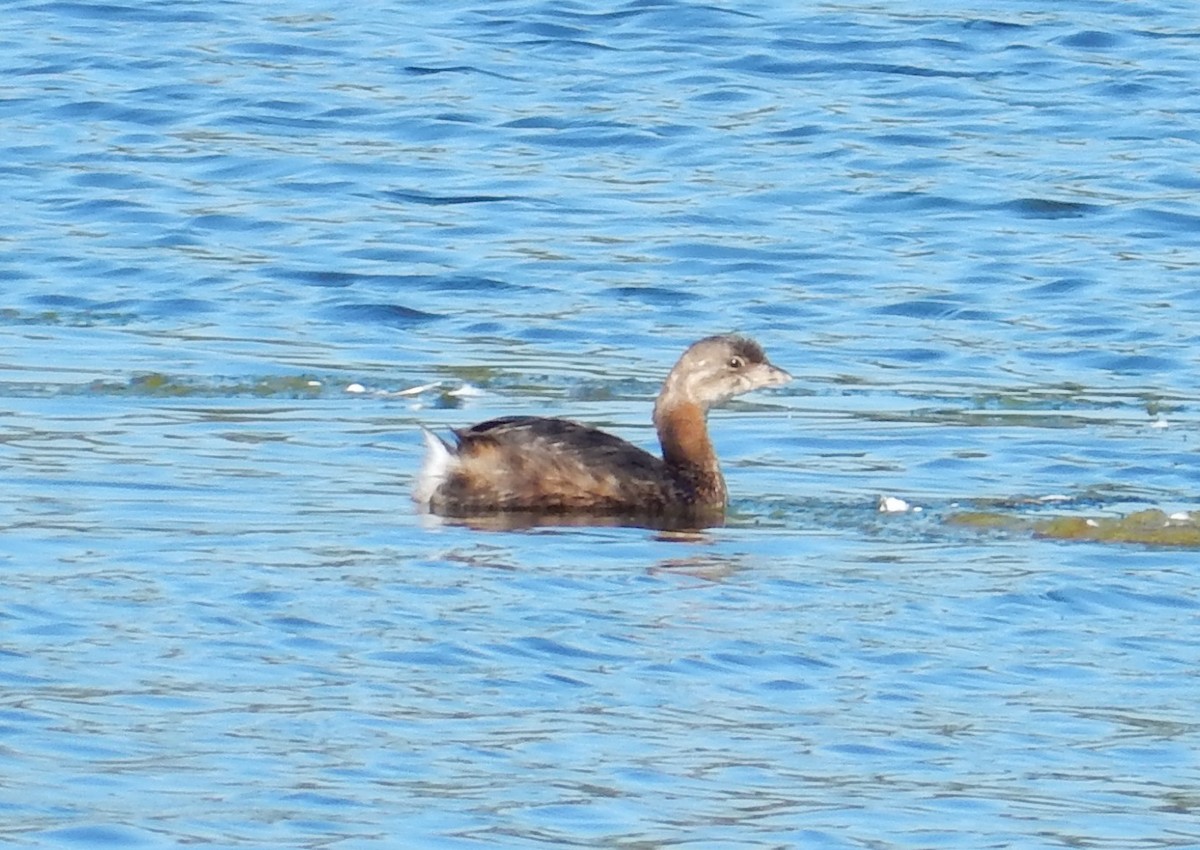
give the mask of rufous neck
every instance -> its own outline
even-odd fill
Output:
[[[669,404],[660,398],[655,410],[654,419],[662,447],[664,459],[669,465],[680,468],[695,468],[707,471],[717,470],[717,459],[707,430],[706,411],[698,404],[688,401]]]

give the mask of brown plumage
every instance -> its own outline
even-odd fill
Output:
[[[724,481],[706,426],[708,408],[735,395],[788,382],[791,375],[769,363],[758,343],[738,336],[713,336],[701,340],[687,349],[667,377],[655,405],[653,418],[663,451],[661,459],[614,435],[565,419],[521,416],[496,419],[454,431],[458,446],[452,447],[426,431],[428,452],[413,498],[429,511],[448,516],[465,517],[506,512],[531,512],[543,515],[575,515],[650,517],[672,514],[723,516],[727,495]]]

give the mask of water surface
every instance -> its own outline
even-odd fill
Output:
[[[1010,4],[982,14],[950,4],[629,3],[280,4],[9,2],[1,49],[0,298],[0,841],[10,846],[429,847],[1196,847],[1200,597],[1194,548],[1057,542],[1026,533],[946,525],[944,518],[977,507],[1024,519],[1196,509],[1200,300],[1196,105],[1200,16],[1189,4],[1072,1],[1051,11]],[[571,415],[652,447],[649,408],[663,374],[694,338],[731,329],[753,334],[796,380],[712,416],[733,500],[727,526],[687,537],[634,528],[549,528],[494,533],[423,521],[407,502],[421,447],[417,425],[456,426],[502,414]],[[880,515],[879,495],[900,496],[922,511]]]

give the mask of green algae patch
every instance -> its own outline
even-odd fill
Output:
[[[1009,530],[1020,531],[1029,527],[1029,521],[1022,518],[1004,514],[986,511],[968,511],[949,515],[945,520],[946,525],[985,530]]]
[[[190,381],[159,372],[151,372],[137,375],[124,382],[94,381],[87,388],[92,394],[122,396],[167,397],[274,397],[297,398],[319,396],[325,387],[322,382],[310,376],[271,376],[254,379],[210,382]]]
[[[969,511],[952,514],[945,518],[945,525],[968,529],[1032,534],[1041,539],[1200,548],[1200,512],[1184,513],[1168,515],[1161,510],[1150,509],[1119,517],[1060,516],[1045,518],[1031,518],[990,511]]]
[[[1033,529],[1037,536],[1050,539],[1095,541],[1166,546],[1200,547],[1200,513],[1166,515],[1163,511],[1152,509],[1133,513],[1126,516],[1113,518],[1057,517],[1033,522]]]

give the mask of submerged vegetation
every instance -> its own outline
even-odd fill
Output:
[[[1028,533],[1047,539],[1075,541],[1090,541],[1165,546],[1200,547],[1200,512],[1182,512],[1169,515],[1158,509],[1148,509],[1117,517],[1057,516],[1046,518],[1035,518],[1016,516],[993,511],[970,511],[951,514],[945,519],[948,525],[962,527]]]
[[[272,376],[241,380],[194,382],[157,372],[152,372],[134,376],[126,381],[93,381],[88,386],[89,393],[105,395],[124,395],[166,397],[234,397],[241,396],[298,398],[319,396],[326,388],[325,382],[308,375],[282,376]]]

